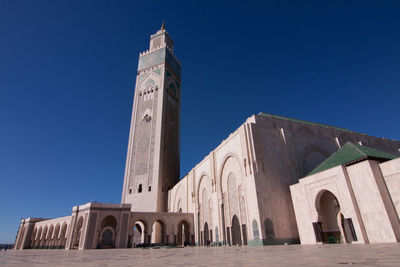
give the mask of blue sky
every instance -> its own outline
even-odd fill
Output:
[[[156,33],[165,19],[167,30],[175,41],[175,52],[182,64],[181,133],[181,177],[187,172],[251,115],[261,111],[338,126],[375,136],[400,139],[399,107],[400,87],[400,2],[396,1],[212,1],[14,1],[2,0],[0,4],[0,199],[1,203],[0,243],[14,242],[20,217],[55,217],[69,215],[73,206],[92,201],[120,203],[135,79],[139,52],[147,50],[150,34]]]

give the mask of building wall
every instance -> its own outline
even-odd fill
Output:
[[[196,242],[200,243],[203,242],[201,236],[204,236],[204,229],[206,222],[210,231],[209,236],[209,242],[228,242],[228,233],[226,228],[231,226],[233,217],[236,216],[241,227],[241,239],[244,240],[243,235],[247,235],[247,240],[254,240],[254,235],[251,226],[252,218],[259,225],[254,183],[254,178],[248,162],[250,148],[246,134],[244,124],[234,132],[213,151],[199,163],[179,182],[173,187],[169,193],[169,212],[179,212],[180,208],[184,212],[193,212],[195,221],[195,230]],[[225,219],[222,218],[222,206],[224,215]],[[229,229],[229,237],[231,233]]]
[[[387,189],[380,171],[378,162],[370,160],[366,160],[364,161],[347,167],[347,170],[350,180],[360,212],[369,242],[371,243],[394,242],[399,240],[400,231],[398,217],[392,218],[395,213],[394,208],[389,196]],[[397,222],[392,221],[394,218]]]
[[[65,243],[67,238],[67,231],[70,224],[70,216],[63,217],[52,219],[36,218],[32,218],[22,219],[19,231],[17,236],[15,249],[38,248],[58,248],[65,247]]]
[[[134,228],[139,222],[141,229],[143,235],[144,233],[143,244],[160,243],[171,245],[183,245],[184,242],[180,242],[179,233],[182,229],[182,223],[185,223],[185,227],[187,227],[188,234],[186,242],[188,244],[194,243],[194,228],[193,213],[180,213],[158,212],[155,213],[151,212],[131,212],[129,220],[128,233],[131,239],[134,234]],[[158,240],[154,239],[159,232],[163,233],[159,236],[157,236]],[[157,225],[161,228],[158,232]]]
[[[340,213],[346,218],[351,218],[355,229],[358,241],[353,242],[356,243],[362,243],[366,242],[364,232],[357,207],[355,203],[354,195],[348,185],[348,177],[345,169],[341,165],[328,170],[300,179],[298,184],[290,186],[300,239],[302,244],[313,244],[317,243],[313,227],[313,223],[319,221],[320,211],[318,209],[320,199],[322,194],[326,191],[331,192],[338,200],[340,207]]]
[[[400,142],[365,135],[334,127],[288,119],[258,115],[254,115],[250,118],[198,164],[180,181],[169,191],[168,211],[177,212],[181,209],[185,212],[193,212],[195,217],[196,241],[200,243],[206,221],[212,231],[212,241],[228,241],[227,227],[231,227],[233,215],[240,216],[240,224],[245,224],[247,228],[247,238],[250,244],[278,244],[298,242],[299,238],[298,225],[295,220],[304,220],[295,216],[293,205],[305,210],[310,208],[299,206],[300,200],[303,196],[297,191],[290,192],[290,186],[296,184],[300,178],[307,174],[348,141],[364,144],[390,153],[399,155]],[[354,217],[353,222],[359,237],[357,242],[364,242],[363,226],[358,224],[358,219],[350,191],[339,192],[345,195],[344,206],[346,218]],[[307,220],[303,224],[308,226],[303,228],[303,233],[309,233],[309,240],[302,238],[306,244],[315,242],[312,226],[312,221]],[[231,173],[235,174],[234,185],[236,195],[234,200],[230,199],[228,178]],[[344,186],[347,182],[346,174],[342,173],[335,179],[339,179]],[[224,213],[220,208],[224,203]],[[298,200],[292,203],[292,197]],[[215,232],[218,227],[218,237]],[[225,227],[225,239],[223,230]]]
[[[391,176],[396,175],[399,169],[399,158],[380,164],[376,161],[370,160],[365,160],[347,167],[343,166],[338,166],[300,179],[298,183],[290,187],[297,223],[299,233],[302,244],[313,244],[317,243],[316,235],[313,228],[313,223],[322,221],[321,215],[324,211],[319,208],[320,195],[328,190],[336,197],[340,207],[338,218],[334,220],[341,228],[339,215],[343,213],[343,218],[351,218],[357,238],[357,240],[352,240],[351,243],[374,243],[399,242],[399,218],[396,212],[394,202],[397,195],[395,187]],[[343,243],[345,239],[343,229],[341,230]],[[394,198],[390,197],[390,190],[391,188]],[[383,175],[384,174],[389,182],[386,183]]]
[[[158,233],[155,226],[156,222],[160,222],[163,226],[161,230],[164,235],[164,239],[159,243],[172,245],[179,244],[181,245],[194,243],[194,222],[192,213],[143,212],[131,212],[130,204],[85,203],[87,204],[73,207],[71,216],[67,216],[54,219],[32,218],[22,219],[16,240],[16,244],[15,249],[42,248],[49,249],[49,248],[74,249],[117,248],[123,248],[132,247],[134,227],[138,221],[145,225],[144,230],[145,238],[143,243],[147,245],[154,244],[155,237]]]
[[[400,158],[382,163],[379,166],[385,181],[388,190],[399,219],[400,219]]]
[[[260,221],[264,222],[262,234],[266,244],[282,239],[282,243],[286,239],[298,238],[297,229],[289,186],[297,183],[299,178],[305,176],[348,141],[370,146],[396,155],[400,155],[398,150],[400,143],[396,141],[373,137],[335,127],[275,116],[258,114],[248,120],[253,120],[252,127],[257,168],[255,177],[260,215]],[[267,230],[270,235],[267,237]]]

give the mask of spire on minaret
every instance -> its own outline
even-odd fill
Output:
[[[161,30],[165,30],[165,22],[163,21],[161,28]]]

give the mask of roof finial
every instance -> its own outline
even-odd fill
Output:
[[[165,22],[163,21],[161,28],[161,30],[165,30]]]

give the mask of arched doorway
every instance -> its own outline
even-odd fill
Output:
[[[343,240],[340,227],[338,221],[340,222],[342,216],[338,216],[340,211],[340,205],[335,195],[328,190],[324,190],[320,195],[318,202],[316,203],[318,214],[318,223],[320,224],[320,228],[322,232],[321,237],[323,243],[339,243]]]
[[[81,216],[78,220],[77,224],[76,225],[74,237],[73,247],[71,248],[75,249],[78,249],[79,247],[82,233],[83,223],[83,217]]]
[[[36,237],[35,244],[35,248],[39,248],[40,244],[41,237],[42,233],[42,227],[40,226],[38,233]]]
[[[64,223],[61,229],[60,237],[58,245],[59,248],[65,248],[66,242],[67,225],[68,224]]]
[[[46,248],[50,248],[51,244],[53,240],[53,237],[54,225],[52,225],[49,227],[49,231],[47,235],[47,238],[45,246]]]
[[[185,246],[190,244],[190,239],[189,224],[184,220],[182,220],[178,225],[177,246],[178,245],[182,246],[183,245]]]
[[[205,222],[204,227],[204,245],[208,246],[209,244],[209,229],[208,224],[209,223]]]
[[[153,224],[152,228],[151,241],[152,244],[163,245],[166,243],[165,234],[165,224],[160,220],[156,220]]]
[[[46,225],[43,231],[41,240],[40,241],[40,248],[45,248],[45,246],[47,238],[48,226]]]
[[[232,245],[242,245],[241,234],[240,228],[240,224],[237,216],[235,214],[232,219],[232,225],[231,229],[232,235]]]
[[[114,240],[113,242],[114,236],[114,231],[112,229],[108,228],[106,228],[102,233],[102,240],[101,244],[102,248],[110,248],[114,247]]]
[[[117,221],[114,216],[110,215],[104,218],[101,224],[101,228],[99,235],[97,248],[113,248],[115,247],[116,235]]]
[[[139,247],[145,246],[146,242],[145,243],[146,237],[146,228],[145,223],[141,221],[136,221],[138,222],[135,222],[133,227],[132,230],[131,228],[132,232],[129,238],[129,243],[128,247],[134,247],[141,246]]]
[[[54,248],[58,248],[59,238],[60,228],[60,224],[57,224],[54,231],[54,235],[53,240],[51,244],[51,247]]]

